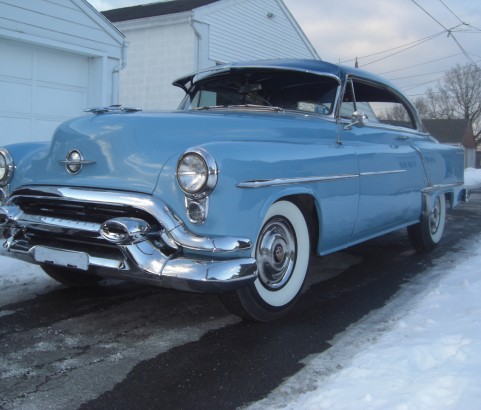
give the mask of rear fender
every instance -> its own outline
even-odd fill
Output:
[[[449,184],[464,184],[464,152],[463,148],[444,144],[437,144],[433,146],[432,142],[427,143],[422,142],[411,145],[421,157],[428,182],[429,187],[441,186]]]

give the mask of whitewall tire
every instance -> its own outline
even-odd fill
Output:
[[[302,292],[306,277],[309,262],[310,250],[310,236],[305,217],[299,207],[292,202],[283,200],[273,204],[266,214],[253,251],[253,257],[257,260],[258,277],[254,283],[233,293],[222,296],[223,301],[230,310],[244,318],[257,321],[268,321],[282,316],[291,308]]]
[[[411,243],[415,249],[422,251],[430,251],[435,248],[442,238],[444,232],[446,216],[446,203],[445,196],[442,194],[437,196],[429,213],[423,216],[420,222],[414,225],[408,227],[408,233]]]

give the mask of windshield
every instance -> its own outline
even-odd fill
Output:
[[[330,115],[333,111],[338,86],[338,82],[335,78],[307,73],[278,70],[277,71],[262,69],[254,70],[232,71],[211,76],[196,83],[190,90],[179,108],[183,110],[236,107],[272,107],[278,109],[299,111],[326,115]]]

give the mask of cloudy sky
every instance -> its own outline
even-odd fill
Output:
[[[358,58],[360,67],[374,72],[394,81],[413,99],[422,93],[427,86],[436,86],[436,81],[442,77],[445,71],[458,65],[474,62],[481,66],[481,0],[340,0],[335,2],[324,0],[283,0],[323,60],[348,64],[354,64],[354,58]],[[88,0],[99,11],[151,2],[140,0]]]

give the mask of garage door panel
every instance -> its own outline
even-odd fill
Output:
[[[14,142],[37,141],[49,139],[54,129],[62,122],[70,118],[81,115],[88,104],[89,76],[90,59],[86,56],[64,52],[19,42],[0,40],[0,57],[2,61],[0,65],[0,131],[0,145]]]
[[[45,87],[37,87],[34,100],[34,111],[39,115],[45,115],[66,116],[66,117],[80,115],[87,104],[86,96],[84,93],[72,90],[60,89]]]
[[[81,56],[70,55],[66,53],[54,52],[43,52],[36,55],[36,77],[38,81],[60,84],[79,87],[85,87],[88,79],[88,61],[85,57]]]
[[[32,139],[30,137],[31,133],[31,118],[4,117],[0,116],[0,131],[1,129],[0,145],[5,145],[13,143],[20,141],[27,141]]]
[[[0,77],[4,76],[7,77],[27,79],[32,79],[33,64],[32,63],[33,54],[31,49],[15,46],[8,42],[0,41],[0,56],[8,56],[8,58],[2,58],[0,66]]]
[[[19,114],[31,114],[32,85],[12,82],[0,81],[0,95],[6,96],[4,98],[0,98],[0,116],[2,113]]]

